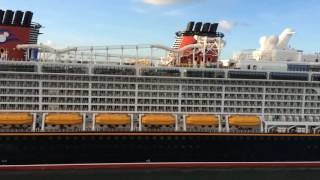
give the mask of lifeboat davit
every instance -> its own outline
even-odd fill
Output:
[[[131,117],[127,114],[111,114],[103,113],[105,114],[100,114],[96,115],[96,120],[95,118],[96,124],[103,125],[126,125],[130,124],[131,120]]]
[[[82,124],[83,120],[83,118],[80,114],[76,113],[51,113],[53,114],[48,114],[45,118],[45,123],[49,125],[73,125]]]
[[[174,125],[176,122],[176,117],[170,114],[146,114],[142,116],[142,124],[147,125]]]
[[[215,126],[219,125],[219,118],[217,116],[213,115],[190,115],[186,117],[186,123],[187,125],[196,126]]]
[[[0,124],[3,125],[31,125],[33,122],[33,116],[31,114],[27,113],[0,113]]]
[[[261,123],[261,121],[259,117],[257,116],[244,116],[236,115],[234,116],[230,116],[228,120],[229,120],[229,125],[234,126],[259,126]]]

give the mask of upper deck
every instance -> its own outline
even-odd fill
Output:
[[[317,69],[313,72],[312,69],[307,69],[286,71],[264,70],[249,69],[221,68],[217,67],[207,68],[183,67],[161,66],[151,65],[142,65],[136,64],[132,65],[117,63],[99,63],[95,62],[91,63],[87,62],[85,63],[77,61],[78,62],[48,61],[0,61],[0,72],[7,73],[17,73],[40,74],[72,75],[106,76],[141,77],[171,78],[175,78],[182,79],[180,78],[197,79],[226,79],[253,80],[266,81],[270,80],[277,81],[275,80],[292,81],[307,81],[316,82],[320,81],[320,73]]]

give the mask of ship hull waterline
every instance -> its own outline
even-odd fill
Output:
[[[82,133],[41,133],[0,133],[0,170],[31,169],[41,169],[96,168],[138,168],[195,167],[320,167],[320,135],[292,134],[235,134],[213,133]]]

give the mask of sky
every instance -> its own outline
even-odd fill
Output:
[[[49,44],[55,47],[103,45],[136,44],[162,44],[167,46],[171,46],[175,38],[175,32],[184,29],[188,21],[220,22],[219,30],[225,33],[226,46],[223,50],[222,55],[223,59],[229,58],[233,53],[243,49],[253,49],[259,47],[259,38],[264,35],[277,35],[281,33],[283,29],[290,27],[294,29],[296,33],[290,42],[290,46],[303,50],[307,53],[320,52],[320,0],[314,0],[196,0],[0,0],[0,9],[5,9],[20,10],[24,11],[29,10],[34,12],[34,17],[33,21],[39,23],[45,27],[41,31],[40,42]]]

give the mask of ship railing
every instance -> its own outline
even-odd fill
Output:
[[[155,44],[126,45],[100,46],[69,47],[64,49],[56,49],[47,45],[39,44],[41,45],[31,44],[22,44],[18,45],[18,49],[22,49],[27,51],[31,49],[39,49],[38,53],[37,60],[48,62],[71,62],[97,64],[103,63],[110,64],[117,64],[121,65],[126,64],[135,64],[151,66],[182,66],[189,67],[200,66],[195,64],[194,65],[196,55],[194,50],[201,51],[205,57],[205,53],[207,52],[201,49],[204,49],[204,45],[198,44],[192,44],[185,47],[179,49],[171,48],[166,46]],[[180,61],[185,51],[192,52],[193,50],[191,64],[183,65]],[[31,59],[26,56],[26,61],[32,61],[36,59]],[[204,66],[210,66],[213,64],[209,63]],[[219,53],[216,55],[219,56]]]
[[[164,46],[147,44],[135,45],[125,45],[103,46],[92,46],[74,47],[70,47],[63,49],[55,49],[51,47],[45,45],[39,44],[41,45],[19,45],[18,48],[27,50],[30,49],[39,49],[38,60],[48,62],[68,62],[87,63],[100,64],[98,63],[115,64],[133,64],[138,63],[143,64],[150,61],[150,64],[158,64],[158,62],[168,57],[169,52],[175,50]],[[26,61],[33,60],[28,58],[27,58]]]

